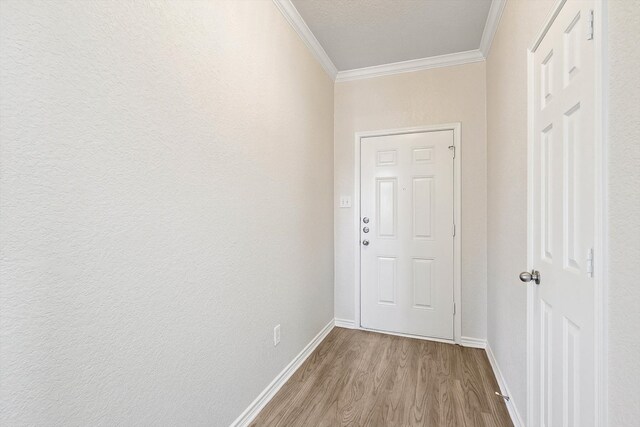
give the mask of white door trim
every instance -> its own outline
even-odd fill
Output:
[[[353,249],[355,262],[354,271],[354,281],[355,309],[354,313],[355,327],[361,329],[361,306],[360,235],[358,231],[360,227],[360,191],[361,157],[361,139],[367,137],[386,136],[449,130],[453,131],[455,151],[454,164],[454,222],[456,229],[454,237],[454,294],[455,312],[453,317],[454,321],[454,341],[436,339],[437,341],[450,342],[461,344],[461,240],[462,230],[460,206],[461,205],[461,123],[444,124],[419,126],[415,127],[357,132],[355,133],[354,182],[353,202],[354,210],[354,228],[355,232]],[[424,339],[426,337],[416,337]]]
[[[607,10],[606,0],[594,0],[594,17],[595,77],[596,83],[594,101],[596,119],[595,124],[595,171],[594,188],[595,200],[594,268],[595,304],[594,310],[595,332],[595,411],[596,417],[595,426],[607,426],[607,319],[608,315],[607,304],[607,286],[606,275],[608,266],[607,251],[607,115]],[[527,53],[528,57],[528,136],[527,233],[527,268],[530,272],[533,268],[533,167],[532,163],[534,135],[533,119],[534,81],[533,54],[544,37],[567,0],[557,0],[534,41]],[[533,361],[534,355],[533,341],[534,325],[534,285],[532,281],[527,286],[527,425],[533,425],[534,415],[534,377]]]

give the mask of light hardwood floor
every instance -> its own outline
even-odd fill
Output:
[[[253,422],[252,426],[421,426],[512,426],[504,401],[493,393],[499,389],[484,350],[467,348],[454,345],[341,328],[334,329],[279,391]]]

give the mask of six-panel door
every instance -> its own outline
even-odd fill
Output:
[[[453,339],[453,152],[449,147],[453,145],[453,130],[365,138],[361,139],[361,209],[360,238],[369,245],[361,245],[361,323],[364,328],[447,339]]]
[[[595,132],[594,91],[595,83],[593,42],[589,36],[592,1],[567,1],[533,54],[533,150],[529,165],[533,168],[532,197],[533,239],[532,252],[533,267],[540,272],[540,285],[528,284],[534,287],[533,322],[533,425],[546,426],[586,427],[594,424],[595,391],[594,330],[594,285],[591,255],[594,242],[594,136]]]

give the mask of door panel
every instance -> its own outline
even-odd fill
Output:
[[[595,389],[594,282],[589,258],[594,244],[594,214],[595,210],[594,183],[595,112],[594,105],[595,78],[593,41],[588,39],[588,27],[593,1],[568,0],[564,5],[532,56],[533,101],[532,122],[533,149],[529,164],[532,169],[531,195],[532,207],[532,267],[540,272],[540,285],[529,282],[533,289],[533,385],[533,425],[547,426],[594,426]]]
[[[438,338],[453,339],[453,153],[449,148],[453,143],[453,130],[364,138],[361,142],[361,214],[369,220],[361,223],[361,241],[368,240],[368,245],[361,245],[361,325],[366,328]]]

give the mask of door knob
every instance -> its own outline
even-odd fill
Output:
[[[362,221],[366,224],[369,223],[369,219],[368,217],[364,217]]]
[[[537,284],[540,284],[540,274],[537,270],[532,270],[531,273],[527,272],[522,272],[519,276],[520,280],[523,282],[528,282],[533,281]]]
[[[369,231],[369,227],[364,227],[363,230],[364,233],[369,233],[370,229]]]
[[[362,243],[364,246],[368,246],[369,245],[369,241],[367,240],[363,240]]]

